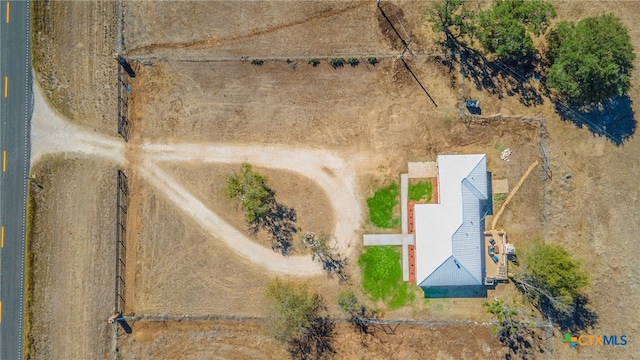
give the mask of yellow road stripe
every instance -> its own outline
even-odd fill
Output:
[[[10,15],[10,4],[8,1],[6,4],[6,23],[9,23]]]
[[[7,98],[8,96],[8,76],[5,76],[4,79],[4,97]]]
[[[3,153],[3,172],[6,172],[6,150],[4,150]]]
[[[1,234],[0,247],[4,247],[5,232],[5,228],[3,225],[1,228]]]

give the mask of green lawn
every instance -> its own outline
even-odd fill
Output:
[[[429,181],[422,181],[415,184],[410,184],[408,188],[408,197],[409,201],[417,202],[422,200],[427,203],[431,201],[432,195],[432,183]]]
[[[370,296],[372,300],[381,300],[385,302],[390,309],[398,308],[414,300],[415,295],[410,289],[407,283],[402,281],[401,255],[396,246],[372,246],[367,248],[360,256],[358,262],[363,275],[362,285],[365,292]]]
[[[394,209],[398,204],[398,199],[399,191],[397,183],[393,183],[376,191],[374,195],[366,200],[369,208],[369,214],[371,223],[380,228],[394,228],[399,222],[399,218],[394,218],[393,215]]]

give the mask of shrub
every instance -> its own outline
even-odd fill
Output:
[[[368,63],[372,65],[373,66],[374,66],[379,63],[379,60],[375,57],[368,57],[367,62],[368,60]]]
[[[308,63],[314,67],[316,67],[320,64],[320,60],[316,58],[313,58],[309,59]]]
[[[329,60],[330,65],[335,69],[340,68],[344,66],[345,60],[344,58],[333,58]]]
[[[359,63],[360,62],[358,58],[354,57],[350,57],[347,61],[352,67],[356,67]]]
[[[253,59],[251,62],[252,65],[261,66],[264,64],[264,60],[260,59]]]

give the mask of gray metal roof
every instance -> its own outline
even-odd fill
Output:
[[[421,279],[416,279],[420,286],[482,285],[485,268],[483,248],[485,205],[490,193],[489,177],[486,168],[486,157],[482,155],[475,158],[477,162],[475,166],[467,168],[468,173],[464,174],[456,179],[457,185],[455,191],[460,195],[455,199],[461,202],[460,206],[462,214],[461,222],[453,234],[449,233],[450,239],[440,239],[436,237],[431,237],[427,239],[416,239],[417,251],[420,244],[427,249],[431,243],[436,247],[444,242],[450,244],[449,257],[439,264],[429,264],[434,270]],[[421,258],[417,255],[416,262],[433,260],[433,257]],[[448,156],[455,163],[455,156]],[[438,181],[444,181],[441,176]],[[447,216],[446,212],[440,214]],[[429,219],[435,221],[439,219]],[[440,171],[444,170],[441,166]],[[427,222],[426,227],[430,226]]]

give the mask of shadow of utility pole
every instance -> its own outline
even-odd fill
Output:
[[[400,40],[402,44],[404,49],[401,55],[400,54],[400,59],[406,68],[412,76],[434,105],[436,107],[438,107],[434,100],[412,70],[408,65],[404,59],[405,52],[409,52],[412,56],[413,54],[409,48],[410,40],[408,42],[404,40],[395,27],[384,11],[380,5],[380,0],[377,1],[377,6],[381,13]]]

